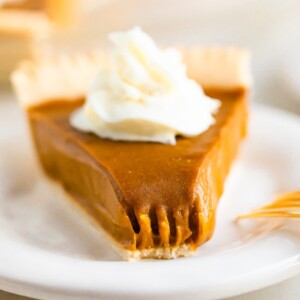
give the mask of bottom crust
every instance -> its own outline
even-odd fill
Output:
[[[140,250],[132,251],[124,251],[124,253],[122,253],[122,257],[127,260],[131,260],[152,259],[173,259],[181,257],[185,257],[193,255],[195,251],[191,246],[187,244],[184,244],[177,247],[169,248],[156,248]]]

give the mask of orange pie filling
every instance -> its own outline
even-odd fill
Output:
[[[34,106],[27,111],[35,144],[42,166],[49,177],[59,181],[74,200],[98,225],[103,228],[119,247],[134,255],[135,250],[150,252],[161,248],[170,252],[183,248],[191,252],[211,237],[214,230],[215,218],[218,202],[223,190],[225,178],[237,153],[240,142],[245,135],[247,119],[247,91],[227,92],[210,91],[207,95],[220,99],[223,104],[215,115],[216,123],[201,135],[190,139],[178,138],[176,146],[153,143],[127,142],[118,142],[100,138],[92,134],[82,133],[71,127],[69,118],[74,109],[82,105],[83,99],[68,101],[61,99]]]

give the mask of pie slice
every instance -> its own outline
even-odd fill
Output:
[[[89,84],[105,58],[103,53],[66,57],[37,63],[27,62],[14,72],[12,80],[19,99],[27,113],[34,142],[39,159],[47,176],[60,183],[71,197],[73,203],[77,204],[98,226],[104,230],[120,254],[126,259],[157,258],[169,259],[192,254],[198,247],[212,236],[214,230],[216,209],[223,190],[225,178],[238,151],[239,145],[246,133],[247,117],[247,96],[250,81],[247,52],[239,49],[209,49],[197,48],[181,51],[188,68],[188,74],[202,85],[207,95],[221,100],[221,107],[215,115],[216,122],[204,133],[193,138],[177,138],[176,146],[142,142],[120,142],[102,139],[95,135],[78,131],[69,124],[70,114],[82,104]]]

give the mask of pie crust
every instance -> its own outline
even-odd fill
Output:
[[[62,56],[44,60],[34,61],[24,61],[12,75],[12,81],[19,100],[22,105],[27,107],[53,99],[58,98],[72,99],[85,95],[91,83],[99,70],[99,66],[106,65],[110,62],[108,56],[105,52],[98,51],[87,54],[78,54],[71,56]],[[252,82],[249,64],[249,54],[246,50],[234,48],[195,48],[187,49],[181,48],[183,59],[188,67],[187,70],[189,76],[198,81],[205,90],[212,90],[235,91],[248,89]]]

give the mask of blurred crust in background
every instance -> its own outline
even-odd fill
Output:
[[[33,59],[44,51],[44,42],[51,37],[54,32],[60,30],[75,23],[78,15],[79,6],[77,4],[80,2],[76,0],[0,0],[0,42],[1,46],[0,53],[0,84],[4,86],[8,84],[8,79],[10,73],[22,59]]]

